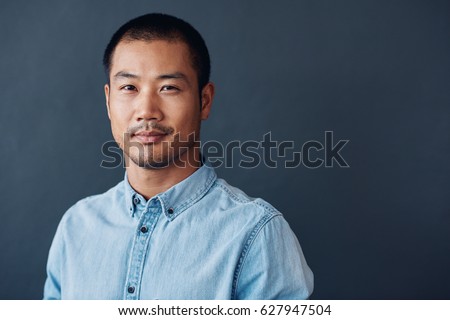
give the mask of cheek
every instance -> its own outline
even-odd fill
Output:
[[[187,103],[186,100],[183,105],[179,106],[172,114],[175,119],[176,117],[175,123],[177,123],[179,127],[180,131],[182,130],[188,133],[196,130],[199,124],[201,118],[200,109],[200,102],[197,96],[191,96]]]
[[[123,135],[122,131],[117,125],[115,121],[111,120],[111,129],[114,140],[121,146],[123,141]]]
[[[191,110],[191,112],[189,113],[178,114],[174,117],[172,117],[172,121],[171,121],[176,128],[174,128],[185,132],[187,131],[191,131],[195,129],[196,128],[200,118],[199,119],[199,114]]]
[[[111,123],[114,123],[115,127],[119,128],[125,126],[125,129],[131,119],[132,119],[133,113],[131,109],[124,106],[120,104],[113,104],[110,109]]]
[[[112,133],[114,138],[119,144],[122,142],[124,138],[124,134],[127,130],[129,125],[129,120],[132,115],[123,108],[119,108],[116,106],[110,108],[110,115],[111,119],[110,120]]]
[[[183,119],[181,123],[179,123],[180,126],[175,130],[181,133],[180,134],[182,138],[182,140],[186,141],[199,140],[200,130],[199,120],[191,116],[187,119]]]

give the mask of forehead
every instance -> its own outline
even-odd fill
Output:
[[[149,41],[139,40],[122,40],[116,47],[113,53],[111,61],[111,74],[123,71],[136,73],[144,75],[148,75],[171,72],[181,72],[189,76],[196,76],[192,64],[189,48],[184,42],[180,41],[154,40]]]

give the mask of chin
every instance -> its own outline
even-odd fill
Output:
[[[160,157],[156,158],[152,156],[153,157],[130,157],[131,160],[138,166],[145,169],[161,169],[169,167],[173,162],[172,159],[169,159]]]

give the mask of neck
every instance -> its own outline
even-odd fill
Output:
[[[194,162],[184,161],[184,165],[179,165],[172,163],[168,167],[157,169],[148,169],[140,167],[129,159],[126,159],[127,167],[126,169],[129,182],[133,189],[143,196],[147,200],[158,194],[167,190],[188,177],[198,169],[202,164],[198,161]]]

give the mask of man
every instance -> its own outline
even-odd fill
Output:
[[[186,22],[171,16],[160,14],[148,14],[129,21],[115,33],[105,51],[104,64],[108,79],[105,89],[107,110],[114,138],[123,151],[127,166],[124,180],[105,193],[81,200],[67,211],[60,223],[50,250],[44,294],[44,299],[304,299],[310,296],[313,286],[313,276],[305,260],[297,239],[280,213],[264,200],[252,198],[218,178],[212,168],[202,162],[199,151],[200,122],[208,118],[214,95],[214,85],[209,81],[210,63],[208,51],[200,34]]]

